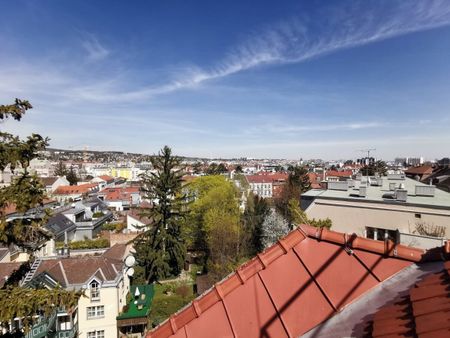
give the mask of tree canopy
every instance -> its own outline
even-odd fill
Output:
[[[39,179],[35,175],[31,175],[27,170],[31,160],[37,157],[37,151],[44,150],[48,143],[48,139],[34,133],[25,140],[4,132],[0,132],[0,171],[8,168],[13,172],[15,177],[9,186],[0,188],[0,243],[4,245],[14,244],[28,253],[33,257],[33,253],[43,245],[50,236],[43,227],[46,218],[45,211],[41,210],[44,199],[44,191]],[[34,316],[39,312],[48,315],[59,307],[70,309],[75,305],[81,293],[69,292],[58,288],[51,290],[45,288],[39,289],[19,288],[18,283],[29,269],[29,264],[25,264],[15,275],[11,276],[0,291],[0,322],[6,323],[16,317],[23,318],[25,329],[32,325]],[[31,104],[27,101],[16,99],[13,105],[0,105],[0,122],[11,117],[19,122],[27,110],[32,108]],[[7,209],[13,209],[20,215],[15,219],[7,219],[6,214]],[[36,210],[35,214],[25,218],[19,216],[31,209]]]

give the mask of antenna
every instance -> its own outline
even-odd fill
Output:
[[[358,151],[366,153],[367,151],[367,162],[368,160],[367,166],[368,166],[370,159],[370,152],[372,151],[376,151],[376,149],[375,148],[372,148],[368,149],[361,149]],[[366,182],[367,186],[369,186],[368,169],[367,167],[366,172]]]

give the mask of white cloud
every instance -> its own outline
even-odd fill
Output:
[[[82,46],[85,50],[87,53],[88,60],[93,61],[99,61],[105,59],[110,53],[110,51],[102,45],[99,41],[93,34],[85,33],[85,37],[83,41],[82,42]]]

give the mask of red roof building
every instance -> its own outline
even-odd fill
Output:
[[[372,333],[376,334],[377,310],[392,300],[389,293],[397,295],[401,287],[406,287],[421,276],[441,268],[442,262],[424,263],[428,261],[437,261],[449,256],[450,245],[430,252],[382,241],[377,241],[318,228],[302,225],[277,243],[245,264],[158,327],[147,334],[146,338],[231,337],[296,337],[301,336],[322,337],[363,336],[368,324],[375,318]],[[448,287],[438,285],[430,291],[411,291],[417,301],[438,295],[444,297],[445,305],[439,306],[449,309]],[[450,326],[448,311],[443,314],[435,311],[428,321],[428,330],[447,330]],[[438,283],[448,275],[442,273],[427,283]],[[399,319],[393,326],[406,324]]]

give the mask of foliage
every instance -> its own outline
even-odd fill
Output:
[[[159,324],[188,303],[194,298],[191,285],[184,283],[165,283],[163,284],[155,284],[155,292],[149,317],[149,321],[154,325]]]
[[[268,215],[266,216],[262,225],[263,233],[263,244],[265,249],[275,243],[278,239],[286,235],[290,230],[290,226],[282,216],[278,214],[275,210],[271,209]]]
[[[365,176],[375,176],[373,175],[378,174],[381,176],[386,176],[387,174],[387,166],[385,162],[380,160],[368,165],[366,165],[360,169],[360,173]]]
[[[57,288],[50,290],[45,288],[37,289],[22,288],[9,286],[0,290],[0,297],[2,306],[0,308],[0,320],[2,323],[7,322],[16,317],[22,318],[23,323],[26,328],[33,324],[33,318],[30,314],[42,313],[47,317],[58,308],[61,307],[68,309],[72,309],[76,307],[78,299],[82,294],[79,292],[68,292],[61,288]]]
[[[103,212],[99,211],[94,213],[93,213],[92,217],[94,218],[98,218],[103,217],[104,213],[103,215]]]
[[[95,239],[89,240],[90,239],[79,241],[73,241],[68,243],[69,248],[72,250],[94,249],[107,248],[111,245],[108,239],[104,238],[97,238],[99,239]],[[64,242],[57,242],[56,245],[57,248],[60,248],[64,246]]]
[[[70,185],[77,185],[77,183],[79,180],[79,179],[73,167],[72,166],[68,172],[67,171],[66,179],[68,180]]]
[[[323,227],[328,229],[332,227],[332,222],[330,218],[315,220],[317,219],[309,219],[304,211],[300,208],[298,200],[294,199],[291,199],[288,204],[289,219],[291,219],[293,224],[308,224],[315,227]]]
[[[34,175],[30,175],[27,169],[31,160],[37,157],[37,152],[45,149],[48,144],[48,139],[34,133],[25,140],[21,140],[16,136],[0,131],[0,170],[4,170],[8,167],[16,176],[10,186],[0,188],[0,244],[6,245],[15,244],[32,255],[37,250],[49,239],[50,235],[42,226],[46,221],[46,214],[42,209],[44,198],[44,191],[39,179]],[[33,316],[39,312],[46,314],[52,313],[57,305],[69,309],[73,308],[80,294],[59,289],[31,289],[19,287],[17,282],[22,276],[16,276],[8,281],[6,287],[0,290],[0,322],[5,323],[16,317],[22,317],[26,329],[31,325]],[[27,110],[33,108],[29,102],[16,99],[13,105],[0,105],[0,122],[11,117],[19,122]],[[14,207],[17,213],[22,214],[29,210],[35,210],[35,217],[19,218],[12,220],[7,220],[4,212],[7,207]],[[17,167],[22,169],[20,173],[15,172]],[[21,271],[25,273],[26,269]]]
[[[187,219],[187,234],[189,246],[195,250],[204,252],[204,257],[208,270],[214,277],[219,279],[231,271],[240,257],[244,252],[242,249],[242,244],[245,238],[244,233],[240,219],[240,214],[237,196],[238,193],[234,185],[222,176],[213,175],[199,177],[192,181],[189,187],[189,195],[193,200]]]
[[[59,177],[66,176],[68,173],[67,169],[63,162],[61,161],[59,161],[54,170],[54,175]]]
[[[111,231],[117,230],[116,229],[116,224],[114,223],[104,223],[102,226],[102,230]]]
[[[277,211],[287,219],[290,224],[293,220],[289,218],[288,203],[292,199],[300,200],[301,193],[308,191],[310,188],[310,183],[307,169],[303,167],[295,166],[289,166],[288,170],[289,174],[288,179],[283,189],[280,197],[275,200],[275,204]]]
[[[429,223],[422,221],[418,222],[416,222],[415,227],[415,232],[419,233],[421,235],[441,238],[445,237],[445,234],[446,230],[444,226],[435,225],[434,223]]]
[[[228,171],[224,163],[217,164],[215,163],[211,163],[207,169],[206,172],[207,175],[219,175],[223,173],[227,173]]]
[[[238,173],[243,173],[243,170],[242,165],[238,164],[235,169],[235,172]]]
[[[250,193],[247,199],[247,203],[246,208],[243,215],[243,220],[244,226],[247,236],[248,246],[247,248],[249,256],[253,256],[260,252],[264,251],[263,234],[263,224],[266,217],[270,212],[270,207],[266,199]]]
[[[153,282],[172,275],[178,275],[181,271],[184,264],[186,250],[181,230],[186,211],[186,198],[181,194],[183,172],[180,168],[181,162],[179,157],[173,156],[170,148],[166,145],[158,154],[150,159],[154,170],[142,175],[143,190],[146,199],[154,202],[153,208],[142,209],[142,215],[152,220],[150,224],[146,225],[147,229],[134,240],[137,262],[145,268],[145,277],[148,282]]]

